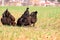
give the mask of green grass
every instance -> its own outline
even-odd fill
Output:
[[[60,40],[60,7],[45,7],[33,6],[29,6],[30,10],[29,8],[30,13],[33,11],[38,11],[37,19],[38,19],[36,23],[35,27],[24,27],[12,26],[2,25],[0,21],[0,40],[55,40],[53,39],[58,40]],[[4,7],[0,6],[0,19],[1,17],[3,12],[8,8],[8,9],[13,16],[14,16],[16,20],[17,22],[17,20],[24,12],[27,6],[2,6]]]
[[[59,9],[60,11],[60,7],[41,7],[37,6],[39,7],[30,7],[30,12],[35,11],[37,10],[38,12],[38,16],[43,18],[46,17],[53,17],[57,16],[60,12]],[[3,13],[8,7],[9,11],[13,12],[12,11],[14,12],[15,11],[23,13],[25,11],[26,5],[25,7],[21,6],[17,7],[16,5],[15,7],[13,6],[7,7],[9,6],[3,6],[5,7],[0,7],[0,14]],[[44,15],[43,16],[43,14],[44,14]]]

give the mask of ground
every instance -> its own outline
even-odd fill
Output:
[[[2,25],[0,21],[0,40],[60,40],[60,7],[45,7],[33,6],[35,7],[30,6],[29,8],[31,9],[29,10],[31,14],[31,12],[37,10],[38,12],[37,19],[38,19],[36,24],[35,27],[24,27],[12,26]],[[15,6],[3,6],[5,7],[0,6],[0,19],[1,17],[3,12],[8,8],[11,14],[15,17],[16,21],[17,21],[17,20],[24,12],[26,8],[26,6],[22,7],[21,5],[21,7],[17,6],[13,7]]]

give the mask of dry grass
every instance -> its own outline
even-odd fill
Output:
[[[39,11],[38,12],[37,18],[38,18],[37,22],[35,26],[36,27],[24,27],[12,26],[2,25],[0,21],[0,40],[60,40],[60,31],[59,33],[60,29],[60,10],[59,12],[60,8],[58,7],[30,7],[30,12],[34,11],[35,10]],[[11,13],[16,19],[17,22],[17,20],[23,13],[26,7],[4,7],[0,7],[1,12],[0,10],[1,15],[0,13],[0,19],[2,15],[2,14],[6,8],[8,8]]]

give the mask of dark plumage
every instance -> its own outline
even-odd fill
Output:
[[[37,20],[37,13],[39,12],[35,11],[30,14],[31,18],[31,25],[32,23],[34,27]]]
[[[7,8],[2,15],[2,17],[9,17],[10,13]]]
[[[17,20],[17,25],[19,26],[23,26],[21,25],[25,26],[29,26],[30,24],[30,27],[32,23],[34,27],[37,20],[37,11],[32,12],[29,16],[29,10],[28,9],[30,8],[27,8],[23,15]]]
[[[6,10],[2,15],[1,21],[3,25],[13,25],[13,27],[16,23],[15,24],[15,19],[10,13],[7,8]]]
[[[23,18],[27,18],[29,15],[29,8],[26,8],[26,10],[22,16],[20,17]]]
[[[5,25],[11,25],[11,19],[10,18],[2,17],[1,20],[2,24]]]
[[[29,15],[29,18],[28,16],[26,20],[25,18],[24,26],[29,26],[30,24],[30,27],[32,23],[34,27],[37,20],[37,11],[35,11],[33,12]]]
[[[26,10],[22,16],[17,20],[17,24],[18,26],[22,26],[23,25],[27,23],[25,23],[26,21],[29,22],[26,20],[29,16],[29,8],[26,8]]]

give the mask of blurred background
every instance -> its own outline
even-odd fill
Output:
[[[0,0],[0,6],[60,6],[60,0]]]

